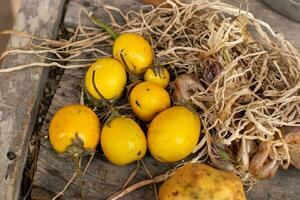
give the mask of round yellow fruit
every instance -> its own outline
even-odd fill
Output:
[[[152,65],[154,57],[154,53],[152,48],[150,45],[144,38],[137,34],[133,33],[124,33],[117,37],[117,38],[114,43],[113,48],[113,56],[121,62],[122,62],[124,66],[127,66],[129,71],[134,74],[140,74],[144,73],[146,69]]]
[[[104,153],[108,160],[117,165],[125,165],[141,159],[144,157],[147,148],[147,144],[145,135],[139,125],[132,119],[128,117],[121,116],[113,119],[103,126],[100,140],[102,149]]]
[[[88,70],[85,77],[85,86],[87,90],[93,97],[101,100],[101,95],[107,100],[112,100],[116,99],[120,97],[126,85],[127,78],[126,73],[122,65],[118,60],[111,58],[101,58],[91,65]],[[96,88],[100,93],[100,95],[97,93]],[[93,82],[93,73],[94,75],[94,85]]]
[[[153,83],[149,82],[142,82],[134,87],[131,92],[130,95],[130,104],[132,109],[134,113],[138,118],[143,120],[146,121],[151,121],[157,114],[170,107],[170,97],[167,91],[163,88]]]
[[[162,112],[154,118],[149,127],[147,135],[148,145],[150,151],[154,158],[162,162],[174,162],[179,161],[183,159],[190,154],[197,144],[200,134],[200,121],[199,117],[187,108],[182,106],[176,106],[168,109]]]
[[[164,88],[166,88],[169,83],[170,79],[169,73],[168,72],[166,68],[162,67],[157,67],[155,68],[148,68],[145,73],[144,76],[144,80],[150,82],[152,82]]]
[[[246,200],[242,182],[240,180],[234,173],[218,170],[204,164],[196,163],[188,163],[183,166],[175,171],[175,172],[168,180],[164,182],[159,191],[159,200],[193,200],[197,199],[206,200]]]
[[[87,107],[82,105],[75,105],[69,105],[62,108],[56,112],[51,121],[49,129],[49,136],[50,142],[56,152],[63,153],[67,151],[69,146],[70,147],[73,145],[79,145],[74,143],[82,142],[84,150],[95,150],[100,138],[100,123],[98,118],[96,114],[92,110]]]

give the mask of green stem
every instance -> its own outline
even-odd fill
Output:
[[[107,33],[111,35],[114,40],[119,36],[119,34],[113,30],[114,29],[107,24],[102,21],[94,16],[90,16],[90,18],[95,24],[101,28],[103,28]]]

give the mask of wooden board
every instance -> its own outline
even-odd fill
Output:
[[[47,76],[47,70],[40,68],[33,68],[10,73],[4,73],[0,74],[0,158],[0,200],[14,200],[19,199],[20,189],[23,175],[23,171],[27,158],[29,140],[34,128],[38,111],[39,103],[41,99]],[[58,32],[58,27],[61,20],[64,5],[65,1],[35,0],[23,0],[20,10],[15,20],[14,30],[27,32],[36,36],[46,38],[55,38]],[[35,62],[45,62],[45,60],[32,55],[13,55],[4,60],[3,64],[0,68]],[[21,37],[17,35],[12,35],[8,48],[23,48],[30,44],[29,38]]]
[[[38,161],[38,166],[34,181],[32,195],[32,199],[37,200],[48,200],[55,196],[65,185],[72,176],[75,170],[70,160],[58,156],[51,148],[47,136],[49,122],[53,115],[53,113],[63,106],[72,103],[79,103],[79,96],[81,91],[82,81],[85,71],[82,69],[66,70],[60,81],[58,89],[51,105],[43,127],[40,133],[42,139]],[[90,200],[97,199],[105,199],[114,192],[119,190],[131,172],[135,168],[135,164],[123,167],[114,166],[101,158],[101,153],[98,152],[96,157],[92,162],[87,172],[84,176],[84,192],[85,198]],[[249,200],[284,200],[298,200],[300,195],[300,172],[292,168],[287,171],[280,171],[272,180],[262,181],[255,186],[247,195]],[[74,26],[76,21],[79,8],[79,3],[86,6],[90,9],[96,10],[97,17],[101,17],[101,19],[105,19],[104,10],[96,5],[103,5],[103,2],[109,2],[104,0],[71,0],[65,16],[65,24],[68,26]],[[150,200],[155,199],[153,187],[149,186],[132,193],[122,199],[141,199]],[[174,166],[160,163],[147,156],[145,160],[152,175],[156,175],[166,171]],[[78,183],[75,180],[60,199],[75,200],[80,199]],[[148,178],[146,171],[141,168],[135,181]],[[134,1],[121,1],[119,7],[128,9]],[[258,1],[252,1],[256,5],[255,9],[258,10],[262,8],[266,10],[268,9]],[[117,4],[119,1],[108,1]],[[86,157],[83,166],[85,166],[87,159]]]

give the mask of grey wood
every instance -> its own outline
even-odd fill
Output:
[[[68,27],[74,27],[78,25],[78,14],[81,8],[82,7],[86,8],[88,11],[92,11],[95,16],[99,18],[100,16],[102,21],[106,22],[110,22],[109,16],[103,7],[105,5],[109,5],[117,7],[124,11],[131,9],[137,9],[143,4],[135,0],[117,1],[118,0],[113,1],[109,0],[71,0],[68,5],[65,16],[64,21],[64,25]],[[82,25],[96,26],[83,14],[82,13],[82,17],[81,21]],[[116,12],[112,12],[115,14],[114,16],[118,22],[122,22],[122,17]]]
[[[251,191],[247,193],[248,199],[249,200],[299,200],[300,198],[300,171],[292,167],[289,168],[289,169],[285,171],[283,170],[279,170],[276,175],[275,177],[270,180],[266,180],[262,181],[255,185],[254,186]]]
[[[0,158],[0,200],[15,200],[19,198],[21,184],[24,166],[27,158],[28,150],[28,143],[34,127],[39,104],[43,91],[48,71],[41,68],[28,69],[10,73],[4,73],[0,74]],[[62,13],[65,0],[54,1],[48,0],[23,0],[22,4],[14,25],[14,30],[23,31],[44,38],[55,38],[57,34],[59,24],[61,20]],[[13,55],[4,60],[2,67],[34,62],[44,62],[44,60],[31,55]],[[10,40],[8,48],[23,48],[30,44],[30,39],[13,35]],[[10,153],[10,158],[7,157],[9,151]]]

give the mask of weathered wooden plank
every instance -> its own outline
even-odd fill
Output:
[[[40,134],[44,138],[41,142],[41,146],[37,171],[35,177],[32,195],[32,199],[50,199],[61,190],[73,174],[75,169],[69,159],[63,158],[53,152],[47,138],[48,125],[53,113],[66,104],[75,103],[79,102],[80,89],[82,85],[82,81],[84,74],[84,70],[67,70],[61,79],[58,89],[51,105],[44,125]],[[100,157],[101,152],[98,152],[96,157],[92,162],[84,178],[84,192],[86,199],[104,199],[115,191],[119,189],[134,168],[133,165],[122,167],[112,165]],[[287,171],[280,171],[273,179],[259,182],[247,195],[249,200],[265,200],[269,199],[282,200],[282,199],[295,200],[299,199],[300,177],[300,172],[292,168]],[[118,1],[98,0],[71,0],[67,10],[64,22],[66,25],[71,27],[76,26],[79,8],[79,5],[87,6],[88,10],[93,10],[95,15],[103,20],[108,20],[107,15],[104,14],[104,9],[98,6],[107,3],[111,5],[113,3],[119,3]],[[153,187],[146,187],[131,194],[123,199],[141,199],[150,200],[154,199]],[[168,170],[171,166],[159,163],[146,156],[145,160],[150,170],[153,175],[161,173]],[[78,183],[75,181],[60,199],[80,199]],[[257,0],[252,0],[250,5],[255,5],[255,7],[250,6],[250,10],[254,13],[264,9],[267,13],[269,12],[276,16],[275,14]],[[121,1],[122,6],[116,5],[114,6],[129,8],[133,1]],[[145,171],[141,171],[135,181],[143,179],[147,177]],[[279,27],[296,25],[288,20],[284,23],[290,22],[290,25],[281,24]],[[240,2],[236,0],[229,0],[228,2],[233,2],[236,6]],[[89,23],[83,20],[83,24]],[[273,28],[277,31],[277,25]]]
[[[109,5],[114,6],[120,8],[124,11],[131,9],[138,8],[142,5],[141,3],[135,0],[118,1],[104,0],[73,0],[69,2],[66,12],[64,20],[64,25],[68,27],[73,27],[78,25],[78,14],[81,8],[82,7],[83,7],[89,11],[93,12],[94,16],[99,17],[105,22],[109,22],[110,20],[109,16],[103,7],[105,5]],[[81,21],[82,25],[95,26],[83,13]],[[122,22],[123,18],[117,12],[113,12],[115,17],[118,22]]]
[[[278,171],[276,176],[270,180],[268,180],[262,181],[255,185],[254,185],[253,189],[249,192],[247,194],[249,200],[299,200],[300,196],[300,171],[292,167],[291,166],[288,170],[284,171],[285,170],[280,170]]]
[[[0,199],[10,200],[19,198],[20,188],[23,175],[23,169],[27,158],[28,148],[28,144],[34,125],[39,104],[47,76],[47,70],[36,68],[9,73],[0,73],[0,158],[1,162],[0,167]],[[55,38],[58,31],[58,26],[60,22],[65,1],[37,0],[24,0],[15,21],[14,30],[22,31],[45,38]],[[22,55],[13,55],[4,60],[2,67],[11,66],[27,63],[38,62],[44,62],[44,60],[34,56]],[[13,35],[9,44],[9,48],[22,48],[30,44],[29,39]]]

